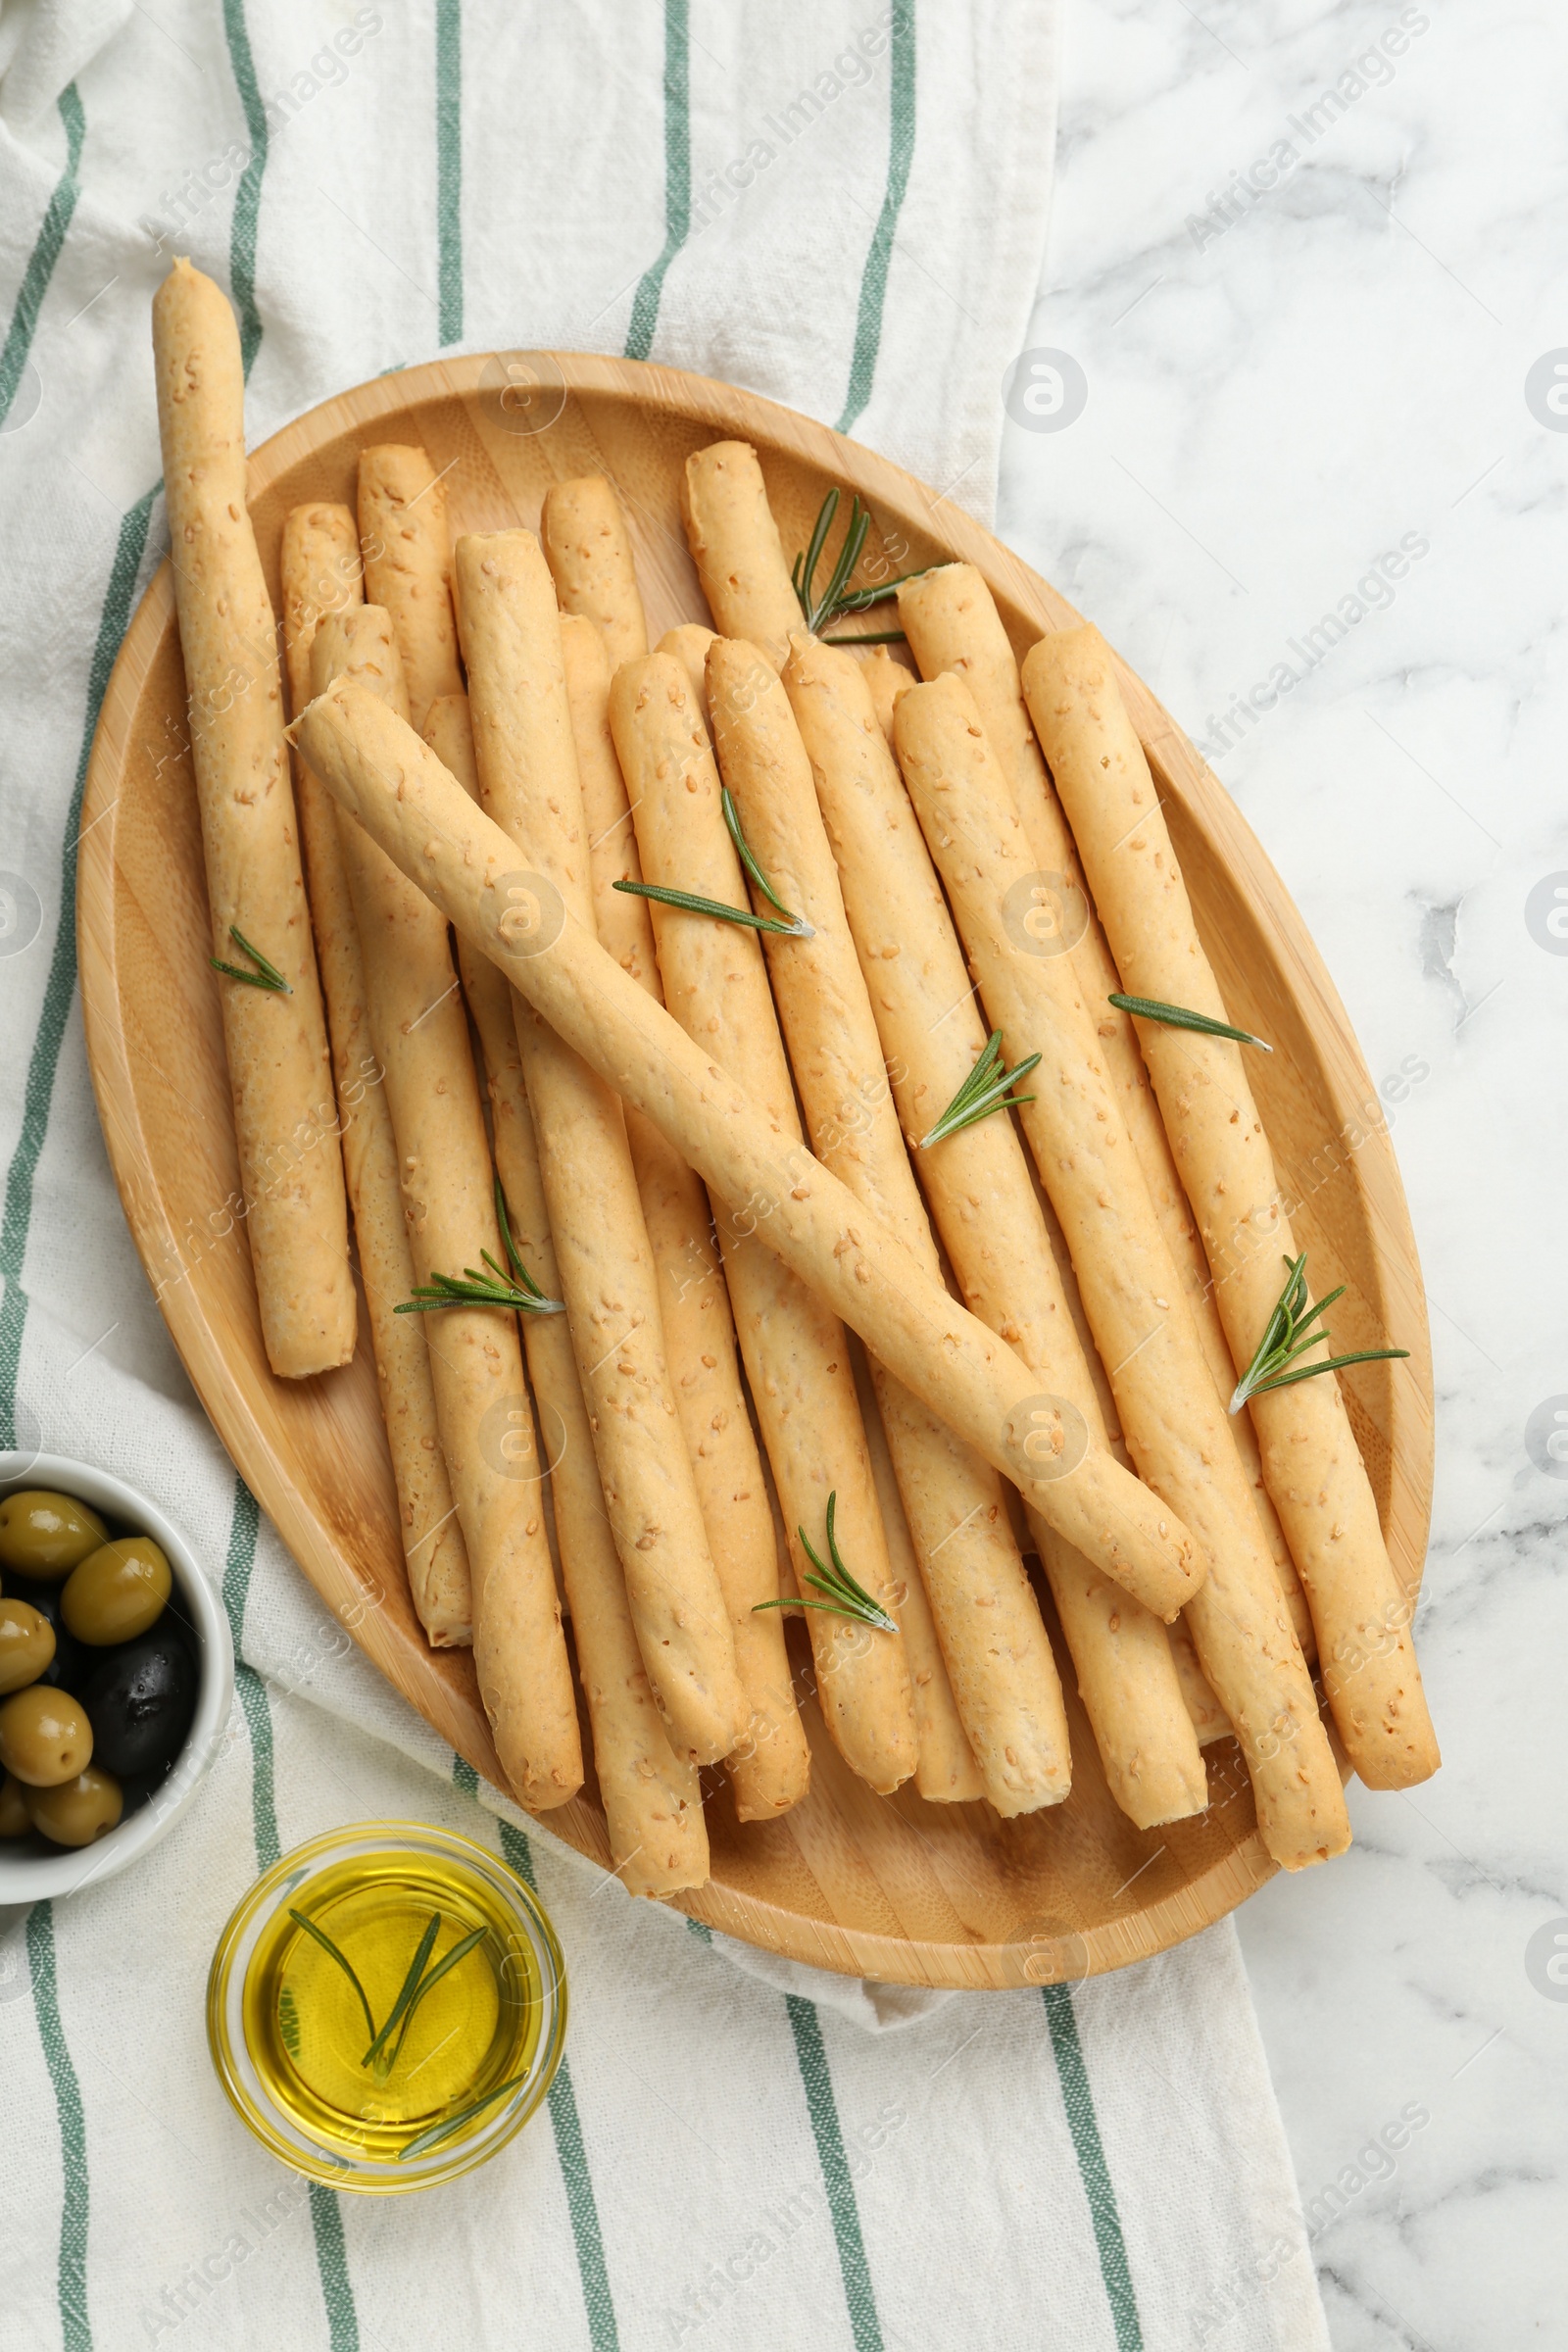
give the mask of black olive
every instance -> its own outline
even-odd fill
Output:
[[[92,1652],[67,1629],[62,1612],[62,1585],[29,1581],[13,1575],[5,1580],[8,1595],[27,1602],[49,1621],[55,1632],[55,1657],[39,1679],[47,1685],[76,1693],[82,1681],[94,1668],[102,1654]]]
[[[117,1776],[145,1776],[170,1762],[185,1738],[194,1708],[198,1677],[187,1648],[177,1637],[161,1628],[103,1654],[76,1690],[93,1728],[95,1761]]]

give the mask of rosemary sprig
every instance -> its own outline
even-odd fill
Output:
[[[794,919],[787,923],[695,894],[656,885],[618,880],[612,885],[615,890],[644,897],[685,911],[710,916],[760,931],[795,938],[814,936],[811,927]]]
[[[360,2000],[368,2031],[373,2038],[376,2030],[372,2012],[361,1981],[345,1954],[318,1924],[300,1910],[290,1907],[288,1915],[323,1948],[350,1980]]]
[[[380,2061],[387,2040],[394,2028],[405,2016],[416,1994],[419,1984],[441,1925],[440,1912],[432,1914],[422,1934],[394,2005],[379,2033],[372,2027],[372,2040],[362,2061],[362,2067]],[[383,2079],[390,2070],[390,2062],[376,2067],[378,2079]]]
[[[527,2077],[520,2075],[496,2086],[444,2122],[422,2132],[399,2150],[395,2160],[400,2162],[438,2144],[461,2130],[466,2124],[521,2084]]]
[[[721,808],[726,825],[743,866],[760,893],[780,915],[802,937],[813,935],[812,927],[779,899],[745,839],[737,809],[728,788],[721,786]]]
[[[1305,1272],[1305,1250],[1297,1259],[1284,1259],[1288,1269],[1286,1285],[1269,1317],[1258,1349],[1233,1392],[1229,1407],[1231,1415],[1239,1412],[1250,1397],[1359,1362],[1407,1358],[1410,1351],[1396,1347],[1350,1352],[1290,1370],[1296,1359],[1318,1344],[1333,1345],[1326,1329],[1311,1329],[1345,1291],[1343,1284],[1309,1309]]]
[[[232,979],[270,992],[291,994],[292,989],[278,969],[231,924],[228,933],[238,947],[258,968],[250,971],[213,956],[209,958],[212,968]]]
[[[480,1927],[462,1938],[419,1982],[403,2019],[402,2027],[387,2066],[388,2073],[395,2067],[410,2026],[416,2009],[442,1977],[458,1964],[482,1942],[489,1932],[487,1928]]]
[[[428,1286],[416,1286],[412,1298],[395,1306],[394,1313],[430,1312],[462,1304],[496,1306],[526,1313],[549,1314],[565,1312],[564,1302],[548,1298],[529,1276],[515,1247],[509,1220],[504,1192],[498,1176],[494,1187],[500,1232],[515,1280],[483,1249],[480,1252],[484,1265],[491,1270],[490,1275],[466,1267],[463,1280],[434,1271]]]
[[[829,1494],[826,1512],[826,1536],[832,1568],[823,1563],[802,1527],[798,1529],[799,1539],[816,1572],[805,1580],[827,1597],[823,1599],[784,1598],[754,1604],[754,1611],[798,1606],[837,1614],[877,1629],[897,1632],[897,1623],[848,1571],[838,1547],[835,1533],[836,1491]]]
[[[1265,1041],[1244,1030],[1190,1009],[1156,1001],[1112,992],[1107,1001],[1114,1006],[1141,1018],[1199,1033],[1232,1040],[1272,1054],[1274,1048]]]
[[[1008,1089],[1030,1074],[1043,1058],[1039,1053],[1025,1058],[1010,1071],[1002,1070],[1002,1032],[997,1030],[939,1120],[915,1147],[921,1151],[999,1110],[1037,1099],[1032,1095],[1018,1096],[1009,1094]]]
[[[920,576],[925,566],[879,585],[849,592],[848,585],[863,549],[870,522],[870,514],[854,495],[846,535],[822,595],[816,596],[814,578],[841,499],[836,486],[830,489],[820,507],[808,550],[797,555],[791,577],[808,630],[818,635],[836,619],[872,607],[893,597],[903,581]],[[851,636],[826,642],[856,644],[902,642],[906,632],[895,630],[871,636]]]

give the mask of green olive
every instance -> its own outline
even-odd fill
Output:
[[[25,1836],[31,1827],[22,1785],[14,1776],[7,1774],[0,1785],[0,1838],[12,1838]]]
[[[16,1491],[0,1501],[0,1563],[20,1574],[43,1581],[55,1581],[67,1575],[107,1540],[108,1529],[96,1512],[67,1494],[41,1490]]]
[[[0,1765],[30,1787],[52,1787],[76,1778],[91,1761],[93,1738],[88,1715],[76,1699],[51,1686],[35,1683],[0,1703]]]
[[[37,1680],[52,1663],[56,1645],[53,1626],[38,1609],[20,1599],[0,1600],[0,1696],[18,1690]]]
[[[172,1576],[167,1556],[149,1538],[139,1536],[104,1543],[73,1571],[62,1593],[62,1612],[69,1632],[90,1646],[105,1646],[129,1641],[148,1631],[161,1614],[172,1591]]]
[[[117,1779],[101,1769],[88,1768],[69,1782],[44,1788],[28,1788],[24,1801],[32,1826],[54,1843],[70,1847],[87,1846],[119,1824],[123,1808],[122,1792]]]

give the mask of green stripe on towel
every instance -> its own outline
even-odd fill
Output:
[[[231,226],[230,251],[231,291],[239,324],[243,370],[247,382],[264,334],[255,293],[257,240],[262,183],[269,153],[269,128],[256,75],[244,9],[244,0],[223,0],[223,22],[231,68],[245,116],[250,144],[249,158],[236,188]]]
[[[1118,2352],[1144,2352],[1144,2341],[1115,2195],[1106,2166],[1069,1986],[1058,1984],[1042,1988],[1065,2112],[1090,2211],[1103,2282],[1110,2307]]]
[[[88,2180],[83,2108],[78,2081],[64,2035],[59,2007],[52,1901],[38,1902],[27,1919],[26,1938],[35,2014],[41,2042],[56,2100],[60,2128],[64,2188],[58,2270],[58,2302],[64,2352],[92,2352],[92,2334],[86,2307],[86,2260],[88,2218]]]
[[[572,2231],[580,2283],[593,2352],[619,2352],[618,2328],[609,2280],[597,2206],[567,2059],[564,2051],[547,2099]],[[537,1884],[528,1839],[512,1824],[502,1819],[498,1823],[504,1858],[537,1895]],[[456,1788],[477,1800],[479,1775],[466,1760],[454,1754],[453,1777]]]
[[[916,31],[913,0],[892,0],[889,166],[885,193],[862,274],[856,338],[845,404],[835,429],[850,432],[869,401],[878,356],[888,274],[895,233],[910,172],[915,132]]]
[[[785,1999],[832,2221],[856,2352],[885,2352],[868,2268],[854,2184],[849,2168],[815,2005],[799,1995],[787,1994]]]
[[[462,130],[461,123],[462,39],[461,0],[436,0],[436,92],[439,340],[443,348],[461,341],[464,331],[464,295],[462,222]]]
[[[648,359],[657,322],[663,280],[668,267],[688,236],[691,207],[688,0],[665,0],[663,77],[666,236],[661,253],[638,283],[624,355],[639,360]]]
[[[0,1306],[0,1445],[8,1448],[16,1444],[15,1412],[19,1365],[27,1302],[22,1280],[33,1201],[34,1181],[47,1130],[60,1053],[76,978],[74,912],[78,835],[83,789],[94,732],[113,663],[129,621],[135,586],[146,541],[155,491],[149,491],[122,519],[89,671],[85,711],[62,860],[61,911],[43,995],[42,1010],[24,1083],[22,1130],[8,1172],[3,1214],[0,1218],[0,1280],[5,1285]]]
[[[244,1619],[259,1532],[259,1505],[242,1479],[237,1477],[221,1592],[236,1654],[236,1688],[250,1736],[253,1761],[252,1815],[257,1865],[264,1872],[279,1859],[281,1851],[275,1794],[275,1743],[270,1697],[262,1677],[241,1658]],[[309,2195],[318,2269],[327,2322],[330,2352],[360,2352],[360,2336],[338,2196],[321,2182],[311,2181]]]
[[[41,306],[66,237],[79,192],[77,174],[85,132],[84,113],[74,81],[62,93],[57,104],[67,131],[68,157],[65,171],[53,191],[24,274],[4,347],[0,349],[0,426],[11,410],[25,368]]]

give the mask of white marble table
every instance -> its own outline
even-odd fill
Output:
[[[1568,910],[1568,800],[1561,749],[1568,469],[1568,295],[1563,286],[1568,21],[1544,7],[1319,6],[1312,0],[1076,0],[1068,12],[1059,175],[1048,261],[1027,342],[1070,353],[1087,379],[1087,406],[1063,430],[1006,429],[1000,529],[1081,607],[1199,739],[1282,871],[1326,956],[1389,1105],[1430,1296],[1439,1419],[1436,1506],[1418,1636],[1446,1763],[1413,1797],[1351,1790],[1356,1846],[1332,1870],[1268,1886],[1240,1916],[1241,1936],[1309,2220],[1335,2352],[1489,2352],[1568,2343],[1568,1582],[1563,1563],[1568,1412],[1568,1254],[1562,1246],[1567,1093]],[[1206,2340],[1245,2352],[1245,2318]],[[1250,720],[1213,723],[1250,696]]]

